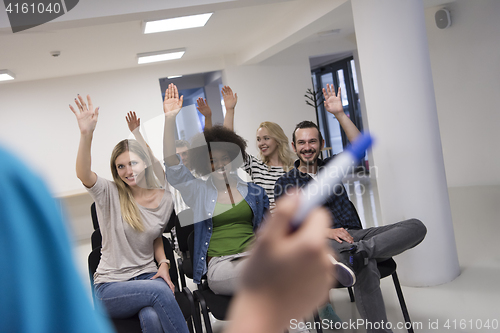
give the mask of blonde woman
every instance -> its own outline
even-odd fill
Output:
[[[169,262],[166,258],[162,241],[162,232],[173,209],[172,200],[167,187],[161,189],[154,175],[151,158],[136,140],[124,140],[117,144],[112,153],[110,163],[113,181],[103,179],[91,170],[91,148],[93,133],[97,123],[99,108],[94,109],[89,95],[86,103],[82,96],[75,98],[76,109],[69,105],[76,117],[80,131],[80,141],[76,164],[77,175],[96,203],[102,237],[101,259],[94,277],[95,295],[103,304],[111,318],[125,318],[138,314],[140,319],[142,330],[149,332],[189,332],[186,323],[174,296],[174,286],[169,275]],[[158,267],[153,260],[158,261]]]

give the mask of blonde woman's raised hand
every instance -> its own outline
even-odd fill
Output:
[[[226,110],[229,109],[234,109],[237,102],[237,95],[235,92],[234,95],[232,89],[228,86],[224,86],[222,89],[221,93],[222,93]]]
[[[127,113],[126,120],[130,131],[132,132],[136,129],[140,127],[140,118],[137,117],[135,112],[131,111]]]
[[[97,122],[99,111],[99,107],[94,109],[91,99],[89,95],[87,95],[87,104],[82,96],[78,95],[74,100],[78,111],[70,104],[69,106],[72,112],[75,114],[81,134],[91,134],[95,129]]]
[[[326,90],[325,88],[323,88],[324,102],[325,109],[330,113],[331,113],[335,116],[344,113],[341,97],[341,90],[340,86],[338,89],[338,93],[336,94],[335,95],[335,90],[333,85],[327,84]]]
[[[171,116],[175,117],[180,111],[182,107],[183,103],[183,97],[182,95],[179,99],[179,95],[177,87],[172,83],[170,83],[165,93],[165,98],[163,103],[163,107],[165,115],[167,116]]]

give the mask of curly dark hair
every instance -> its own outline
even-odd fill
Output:
[[[247,146],[246,140],[244,139],[233,131],[219,125],[216,125],[193,137],[191,144],[191,148],[189,151],[190,166],[200,175],[205,175],[212,172],[210,165],[210,152],[214,149],[227,151],[231,159],[232,167],[235,168],[241,167],[241,159],[236,159],[240,153],[245,161],[247,158],[246,150]]]

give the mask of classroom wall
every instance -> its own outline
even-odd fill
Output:
[[[184,64],[181,69],[175,62],[162,65],[138,67],[133,69],[105,72],[51,79],[0,85],[0,144],[8,146],[19,155],[46,180],[55,195],[66,195],[84,190],[76,176],[75,164],[79,138],[79,131],[75,117],[68,106],[78,94],[84,95],[90,94],[95,105],[100,107],[98,123],[94,135],[92,151],[92,167],[95,172],[107,178],[111,178],[109,159],[113,148],[120,140],[128,138],[130,133],[124,117],[128,111],[136,111],[143,124],[163,113],[159,79],[180,71],[187,74],[217,70],[223,67],[221,59],[207,59],[202,63]]]
[[[434,17],[437,7],[426,9],[426,23],[438,114],[448,187],[483,185],[500,185],[500,157],[498,146],[500,142],[500,114],[499,110],[500,98],[500,44],[500,2],[495,0],[482,0],[477,1],[459,0],[445,6],[451,13],[452,26],[446,29],[437,29]],[[409,102],[418,103],[418,95],[415,100]]]

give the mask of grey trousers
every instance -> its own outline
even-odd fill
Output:
[[[232,295],[238,288],[241,275],[246,263],[246,259],[250,253],[248,251],[242,253],[218,257],[212,257],[208,265],[207,278],[209,287],[215,294],[228,295]]]
[[[354,288],[357,308],[361,316],[364,320],[373,324],[378,323],[387,323],[385,307],[380,288],[380,276],[377,266],[377,261],[382,261],[399,254],[417,245],[424,239],[427,230],[424,224],[420,221],[416,219],[411,219],[385,226],[358,230],[348,230],[349,234],[354,238],[354,243],[357,247],[357,251],[366,251],[369,259],[367,266],[361,269],[356,276],[357,280]],[[340,243],[334,240],[330,240],[330,245],[338,254],[349,250],[353,245],[346,242]],[[378,332],[393,332],[385,327],[379,330],[372,329],[368,329],[367,333]],[[380,325],[372,325],[376,328]]]

